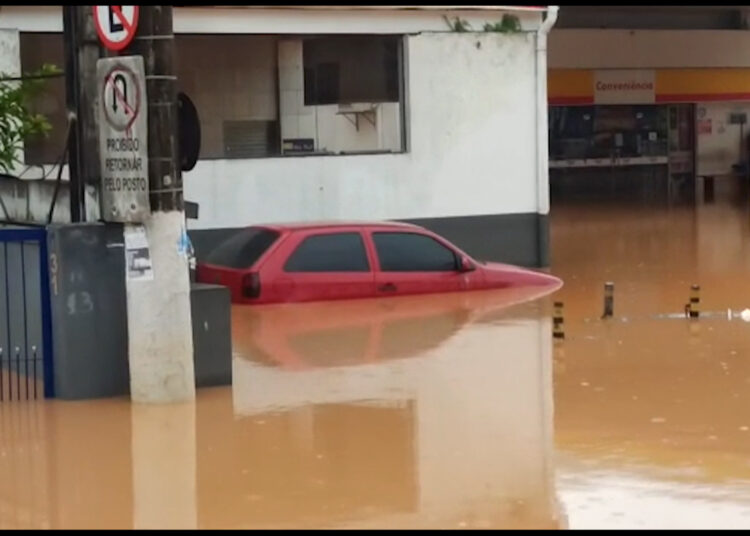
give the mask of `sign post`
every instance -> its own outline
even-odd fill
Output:
[[[77,59],[81,48],[96,43],[92,54],[83,59],[85,70],[65,67],[74,81],[79,71],[84,72],[87,92],[78,91],[78,113],[92,111],[98,120],[81,124],[89,138],[83,138],[80,152],[91,157],[93,169],[100,184],[100,220],[122,224],[125,245],[128,349],[131,400],[140,403],[176,402],[195,399],[195,385],[188,257],[185,250],[186,234],[182,179],[178,162],[177,76],[175,72],[172,6],[144,6],[75,6],[71,8],[88,34],[71,44],[71,59]],[[102,58],[103,48],[111,58]]]
[[[104,221],[127,223],[143,223],[150,213],[148,169],[148,127],[144,65],[142,56],[119,57],[99,59],[97,63],[97,80],[99,111],[99,142],[102,180],[100,193],[101,205],[101,216]]]

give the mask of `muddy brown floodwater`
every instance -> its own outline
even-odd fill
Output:
[[[701,284],[702,311],[713,313],[750,307],[750,220],[744,206],[721,202],[693,207],[556,207],[551,217],[552,271],[567,283],[551,297],[535,289],[233,309],[233,387],[200,390],[195,404],[138,407],[123,399],[73,402],[0,402],[0,528],[545,528],[750,527],[750,323],[715,314],[696,321],[660,316],[682,312],[692,283]],[[566,341],[552,342],[551,300],[564,300]],[[615,318],[602,322],[602,288],[605,281],[615,282]]]
[[[233,312],[234,350],[233,387],[201,390],[196,403],[161,407],[131,405],[125,400],[0,404],[0,528],[23,527],[143,528],[490,527],[560,527],[560,520],[554,488],[551,324],[543,301],[532,301],[549,290],[528,289],[316,304],[236,308]]]
[[[565,208],[554,213],[551,236],[554,273],[565,280],[565,286],[556,296],[566,303],[567,340],[555,350],[554,383],[556,463],[556,489],[571,528],[750,528],[750,325],[734,315],[730,321],[726,310],[738,311],[750,307],[750,219],[746,205],[721,201],[707,206],[637,209],[631,207]],[[689,300],[691,283],[701,285],[701,311],[715,314],[696,321],[658,316],[681,313]],[[603,285],[607,280],[615,283],[615,318],[601,322]]]

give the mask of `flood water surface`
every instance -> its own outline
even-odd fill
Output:
[[[566,342],[555,350],[554,393],[557,491],[571,528],[750,528],[750,325],[736,314],[750,306],[750,222],[746,208],[727,203],[646,210],[622,207],[557,211],[552,229],[554,269],[567,283],[556,297],[566,303]],[[700,286],[700,311],[706,315],[696,321],[680,318],[694,283]],[[615,318],[603,320],[603,285],[607,280],[615,283]]]
[[[233,387],[200,390],[196,403],[159,407],[132,405],[125,400],[71,403],[5,404],[0,449],[0,520],[0,527],[99,528],[421,528],[560,527],[561,520],[554,488],[551,324],[544,290],[527,289],[320,304],[302,304],[259,308],[237,307],[233,312],[234,350]]]
[[[750,307],[747,211],[741,206],[722,204],[692,208],[560,208],[551,217],[552,271],[566,282],[554,295],[534,289],[233,309],[233,386],[199,390],[196,403],[161,406],[133,406],[126,400],[13,402],[0,404],[0,528],[749,528],[750,520],[750,323],[718,313]],[[694,322],[681,317],[693,283],[701,286],[701,311],[711,314]],[[552,300],[564,301],[565,341],[552,339]],[[615,282],[615,318],[602,320],[602,288],[605,281]]]

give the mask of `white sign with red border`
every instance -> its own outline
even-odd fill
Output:
[[[118,51],[122,50],[129,45],[135,35],[137,27],[139,14],[139,6],[93,6],[93,17],[98,36],[103,45],[108,49],[114,51]]]
[[[150,216],[148,169],[148,135],[147,100],[143,56],[121,56],[112,58],[102,58],[97,61],[97,68],[99,147],[101,176],[100,201],[102,219],[109,222],[142,223]]]
[[[655,102],[655,76],[653,70],[613,69],[615,70],[596,70],[594,80],[594,104],[651,104]]]

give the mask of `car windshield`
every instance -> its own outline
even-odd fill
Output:
[[[206,262],[213,265],[236,269],[244,269],[251,268],[279,237],[279,233],[273,230],[255,227],[251,227],[238,232],[215,248],[207,257]]]

